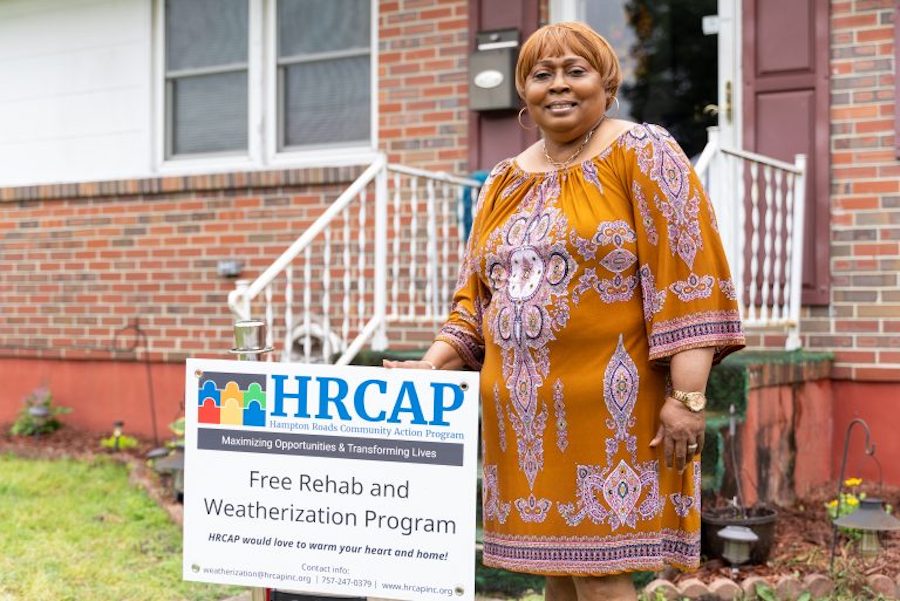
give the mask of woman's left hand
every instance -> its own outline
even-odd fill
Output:
[[[667,397],[660,412],[660,426],[656,435],[650,443],[650,447],[656,447],[662,442],[665,461],[665,465],[670,468],[674,466],[679,472],[683,472],[690,458],[698,454],[703,447],[705,430],[705,412],[693,412],[678,400],[671,397]]]
[[[430,370],[437,369],[435,365],[429,361],[423,360],[383,360],[382,367],[391,368],[416,369],[426,369]]]

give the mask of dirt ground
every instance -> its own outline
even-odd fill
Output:
[[[836,496],[836,482],[802,499],[798,499],[792,507],[777,507],[775,544],[768,562],[764,565],[745,566],[740,569],[740,578],[756,575],[768,578],[791,574],[802,576],[814,573],[828,574],[833,536],[831,521],[826,512],[825,504]],[[856,553],[855,545],[842,536],[838,538],[835,563],[836,572],[851,571],[860,576],[866,576],[879,573],[895,578],[900,572],[900,532],[882,533],[883,551],[876,559],[864,559]],[[900,488],[875,486],[864,482],[859,490],[868,496],[880,498],[894,507],[894,515],[898,516],[900,505]],[[731,568],[719,560],[710,560],[703,565],[698,573],[682,576],[678,578],[697,577],[708,583],[717,576],[731,577]]]
[[[781,507],[776,525],[775,547],[766,565],[746,566],[740,569],[740,579],[753,575],[769,577],[791,574],[802,576],[813,573],[828,573],[832,535],[831,525],[824,504],[835,496],[834,484],[796,502],[792,507]],[[10,437],[4,428],[0,438],[0,454],[8,452],[21,456],[48,458],[76,457],[85,458],[109,453],[100,447],[100,435],[64,428],[50,435],[39,437]],[[846,540],[839,539],[836,564],[838,570],[850,571],[859,576],[880,573],[896,578],[900,573],[900,532],[883,534],[884,551],[875,559],[863,560]],[[132,479],[143,486],[176,520],[180,521],[181,506],[175,503],[166,487],[151,470],[146,468],[143,457],[153,446],[152,441],[142,440],[137,448],[130,450],[125,458],[133,466]],[[860,489],[869,496],[879,497],[895,508],[894,515],[900,514],[900,487],[880,487],[864,482]],[[718,576],[732,577],[731,569],[720,561],[712,560],[705,563],[697,573],[677,576],[675,580],[690,577],[697,577],[707,582]]]

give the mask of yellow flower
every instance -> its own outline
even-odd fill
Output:
[[[844,485],[847,487],[856,487],[862,484],[862,479],[860,478],[849,478],[844,481]]]
[[[848,505],[852,506],[856,506],[859,505],[859,501],[856,497],[850,496],[846,501]]]
[[[825,505],[829,508],[833,508],[837,507],[838,502],[837,499],[835,499],[830,501]]]

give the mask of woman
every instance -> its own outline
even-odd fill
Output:
[[[483,187],[450,316],[422,361],[385,362],[390,367],[482,370],[484,564],[547,576],[546,598],[551,601],[636,599],[629,572],[674,566],[689,570],[699,564],[699,450],[703,444],[706,377],[713,362],[744,345],[732,284],[710,204],[684,153],[666,131],[655,125],[639,125],[607,117],[621,79],[618,61],[606,40],[581,23],[559,23],[539,29],[521,48],[515,80],[528,114],[542,133],[542,139],[513,159],[498,163]]]

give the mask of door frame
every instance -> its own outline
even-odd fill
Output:
[[[741,149],[743,140],[742,97],[742,31],[741,26],[742,0],[718,0],[717,5],[718,27],[718,40],[718,57],[717,96],[719,109],[718,121],[720,145]],[[549,23],[579,20],[579,15],[586,0],[549,0]]]
[[[742,0],[718,0],[718,104],[719,108],[718,121],[720,145],[740,149],[743,144],[743,108],[742,25],[741,19],[742,11]]]

